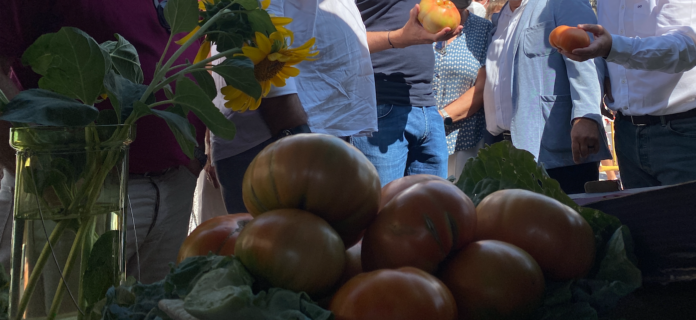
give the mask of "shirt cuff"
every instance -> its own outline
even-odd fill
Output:
[[[616,35],[612,35],[612,46],[610,52],[606,58],[606,61],[616,63],[621,65],[625,65],[628,63],[633,52],[633,43],[634,39],[632,38],[621,36]]]
[[[287,95],[291,94],[295,94],[297,93],[297,89],[295,83],[295,79],[293,78],[289,78],[287,79],[286,80],[286,85],[282,87],[276,87],[272,85],[272,86],[266,98],[270,98]]]

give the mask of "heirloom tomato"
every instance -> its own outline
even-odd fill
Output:
[[[541,303],[545,288],[544,276],[539,266],[531,256],[523,250],[513,245],[504,242],[493,240],[485,240],[472,243],[456,254],[443,267],[440,278],[451,292],[456,302],[460,319],[465,320],[494,319],[498,320],[509,319],[526,319]]]
[[[288,208],[305,210],[317,215],[327,221],[339,234],[348,248],[359,241],[365,228],[375,217],[379,209],[381,185],[376,169],[359,150],[339,138],[324,134],[299,134],[283,138],[271,144],[259,153],[249,166],[243,180],[243,199],[246,207],[253,216],[275,209]]]
[[[392,199],[397,195],[406,189],[417,183],[430,180],[434,180],[447,181],[447,180],[435,175],[425,174],[417,174],[403,177],[392,181],[385,185],[381,190],[381,197],[380,210]]]
[[[531,191],[514,189],[496,191],[484,198],[477,207],[477,219],[476,240],[498,240],[510,243],[521,248],[530,254],[537,262],[546,275],[552,280],[567,280],[581,277],[587,274],[593,264],[595,253],[595,241],[593,231],[589,224],[573,209],[552,198]]]
[[[263,283],[297,292],[303,291],[315,297],[328,293],[340,279],[344,271],[346,256],[345,248],[339,236],[329,225],[326,221],[311,213],[296,209],[280,209],[266,212],[256,217],[244,227],[238,238],[235,249],[235,254],[249,271],[253,275]]]
[[[336,320],[385,320],[389,319],[410,320],[455,320],[457,313],[456,304],[452,295],[442,282],[435,277],[419,269],[410,267],[404,267],[397,269],[385,269],[359,274],[350,280],[338,290],[332,299],[329,309],[334,313]]]
[[[421,0],[420,5],[419,3],[420,9],[418,16],[418,20],[427,31],[434,34],[440,31],[446,27],[448,27],[453,30],[460,26],[461,18],[459,11],[451,1],[447,0]]]
[[[561,25],[556,28],[550,33],[549,40],[551,46],[555,48],[559,48],[567,52],[572,52],[574,49],[586,47],[590,45],[590,38],[586,31],[580,28]]]
[[[215,217],[203,222],[190,233],[181,245],[177,260],[178,263],[189,257],[196,256],[203,256],[212,253],[216,255],[233,255],[236,241],[244,225],[254,218],[249,213],[239,213]]]
[[[462,248],[474,239],[476,224],[476,212],[472,201],[459,189],[448,181],[430,180],[417,183],[400,193],[384,206],[375,220],[367,229],[362,244],[361,258],[364,270],[369,271],[378,269],[410,266],[419,268],[427,272],[434,272],[442,261],[452,252]]]

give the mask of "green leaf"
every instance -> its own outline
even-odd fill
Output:
[[[136,48],[127,40],[118,34],[115,34],[117,41],[108,41],[101,44],[101,47],[105,49],[110,55],[113,68],[118,74],[131,81],[137,84],[142,84],[144,80],[144,77]]]
[[[115,125],[120,123],[119,116],[114,109],[103,109],[105,110],[100,110],[99,115],[95,122],[97,126],[98,125]]]
[[[223,32],[216,34],[216,39],[215,43],[219,52],[222,52],[236,48],[241,48],[244,43],[244,37],[238,34],[229,32]]]
[[[198,84],[201,87],[208,97],[212,100],[217,96],[217,89],[213,78],[211,74],[207,71],[196,71],[191,73]]]
[[[52,39],[55,35],[55,33],[48,33],[42,35],[31,45],[27,49],[22,56],[22,64],[26,66],[31,66],[32,70],[36,73],[44,76],[48,73],[48,69],[51,65],[54,54],[50,49],[50,44]]]
[[[2,90],[0,90],[0,114],[5,111],[5,106],[9,103],[9,99],[6,96]]]
[[[84,296],[89,305],[95,304],[104,297],[108,289],[112,286],[118,285],[119,278],[119,274],[112,271],[116,269],[114,264],[118,262],[114,259],[116,251],[118,253],[118,245],[119,235],[117,230],[112,230],[106,232],[100,236],[94,244],[88,258],[87,268],[84,274],[83,288],[84,292]]]
[[[98,117],[99,113],[95,107],[84,104],[59,94],[42,89],[31,89],[20,92],[6,107],[0,119],[12,122],[25,123],[31,123],[50,126],[85,126],[93,122]]]
[[[65,27],[50,37],[50,44],[47,51],[52,56],[51,61],[44,75],[39,81],[39,88],[53,91],[79,100],[88,105],[93,105],[103,90],[103,78],[111,67],[110,55],[98,45],[94,39],[79,29],[69,27]]]
[[[198,24],[199,12],[197,0],[169,0],[164,9],[165,18],[170,26],[172,35],[183,32],[191,32]]]
[[[194,158],[194,149],[197,145],[194,132],[195,128],[190,124],[186,118],[176,113],[169,110],[176,109],[176,106],[165,110],[150,109],[152,113],[166,121],[170,129],[173,133],[183,152],[190,158]]]
[[[269,14],[264,10],[260,9],[256,9],[247,13],[250,23],[252,27],[253,31],[263,33],[267,35],[267,36],[276,31],[276,29],[272,22]]]
[[[235,2],[243,7],[244,10],[251,10],[258,9],[259,7],[259,2],[256,0],[236,0]]]
[[[133,104],[140,99],[147,89],[147,86],[141,84],[137,84],[111,70],[104,79],[104,87],[107,91],[109,100],[115,111],[119,122],[120,123],[129,116],[133,109]]]
[[[178,104],[182,105],[183,107],[192,111],[203,121],[207,128],[217,136],[230,140],[234,138],[236,131],[233,123],[227,119],[211,101],[203,90],[191,80],[185,77],[180,77],[177,82],[175,95],[173,100]]]
[[[253,63],[248,57],[239,56],[238,57],[228,58],[218,65],[213,67],[213,72],[217,73],[225,79],[226,84],[231,86],[239,90],[256,99],[261,98],[262,89],[260,84],[255,80]]]

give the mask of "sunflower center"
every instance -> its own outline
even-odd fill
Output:
[[[268,81],[278,74],[282,69],[285,65],[285,62],[277,61],[271,61],[266,58],[254,66],[254,73],[255,77],[259,82]]]

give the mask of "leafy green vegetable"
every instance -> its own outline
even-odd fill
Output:
[[[587,278],[572,281],[547,283],[544,303],[532,319],[551,320],[598,320],[603,313],[615,307],[620,298],[629,294],[641,286],[642,282],[641,272],[635,265],[636,261],[632,254],[633,246],[628,228],[622,225],[617,218],[594,209],[580,207],[562,191],[558,182],[550,178],[543,167],[537,163],[531,153],[515,148],[510,142],[504,141],[481,149],[477,158],[468,160],[457,184],[473,201],[476,205],[488,195],[499,190],[516,188],[529,190],[549,196],[571,207],[584,217],[593,229],[597,246],[597,254],[593,271]]]
[[[103,310],[103,320],[120,319],[145,320],[152,319],[167,318],[157,306],[158,301],[164,299],[183,299],[185,310],[202,320],[215,319],[242,319],[253,320],[258,319],[287,320],[324,320],[333,319],[333,315],[315,304],[305,293],[295,293],[284,289],[274,288],[256,293],[252,291],[253,278],[236,257],[208,255],[188,258],[172,269],[165,279],[150,285],[131,283],[123,286],[110,288],[106,295],[106,303]]]
[[[171,29],[171,33],[175,34],[183,32],[188,32],[194,29],[198,24],[198,13],[197,15],[198,6],[196,0],[170,0],[165,7],[164,12],[165,17]]]
[[[117,41],[107,41],[99,45],[108,52],[111,58],[113,64],[113,68],[118,74],[131,81],[137,84],[142,84],[144,79],[144,78],[136,48],[127,40],[118,34],[114,34]]]
[[[28,123],[57,126],[85,126],[93,122],[99,116],[99,111],[92,106],[84,104],[60,94],[42,89],[28,89],[17,94],[10,103],[5,106],[5,110],[0,119],[11,122]]]

